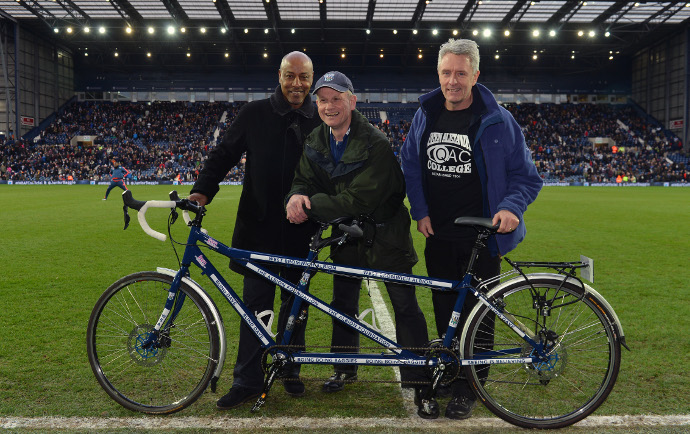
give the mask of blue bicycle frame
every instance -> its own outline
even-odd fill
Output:
[[[92,311],[87,332],[87,350],[90,365],[101,387],[120,404],[132,410],[161,414],[177,411],[193,403],[209,384],[213,391],[221,373],[227,351],[224,322],[214,301],[190,275],[190,268],[197,266],[228,301],[260,342],[263,352],[260,363],[265,372],[263,389],[251,411],[256,411],[263,405],[274,382],[293,364],[364,365],[424,369],[415,385],[415,399],[420,417],[435,416],[431,406],[439,386],[454,383],[463,370],[470,387],[490,411],[512,424],[529,428],[559,428],[580,421],[596,410],[611,392],[620,368],[621,345],[627,348],[621,323],[609,303],[594,289],[575,275],[579,268],[583,278],[592,281],[592,260],[582,256],[579,262],[514,262],[504,258],[513,269],[478,283],[473,272],[479,252],[498,229],[489,218],[459,217],[453,223],[472,227],[478,231],[465,276],[458,280],[446,280],[318,261],[319,251],[330,245],[332,249],[364,234],[360,224],[366,217],[344,224],[343,219],[322,224],[312,239],[306,259],[231,248],[208,235],[202,226],[206,208],[170,192],[170,201],[135,201],[128,190],[124,195],[125,229],[129,222],[128,208],[137,210],[140,225],[148,235],[165,242],[167,236],[148,227],[145,215],[149,207],[172,209],[168,223],[168,231],[181,211],[189,230],[185,245],[179,270],[163,269],[134,273],[119,279],[104,292]],[[373,314],[370,325],[358,314],[347,315],[310,293],[310,279],[318,272],[362,280],[366,279],[454,292],[455,303],[442,339],[416,343],[417,348],[402,346],[379,330]],[[293,298],[277,339],[272,333],[273,309],[258,313],[251,311],[207,257],[208,250],[220,254],[285,291]],[[306,324],[310,306],[321,311],[340,325],[373,341],[373,348],[341,347],[343,354],[290,343]],[[302,273],[299,282],[290,282],[279,276],[283,267],[294,267]],[[462,325],[460,314],[469,295],[477,302]],[[547,268],[556,271],[524,274],[523,268]],[[204,373],[200,381],[186,376],[190,368]],[[161,307],[161,287],[167,299]],[[173,372],[185,374],[179,381]]]
[[[458,319],[468,290],[488,307],[536,350],[536,355],[543,355],[543,344],[535,341],[525,333],[490,302],[483,293],[471,285],[471,274],[466,275],[462,281],[445,280],[334,264],[314,260],[318,253],[312,250],[306,259],[259,253],[229,247],[203,232],[199,227],[191,226],[189,235],[181,266],[174,279],[164,311],[155,327],[159,332],[164,324],[172,322],[179,307],[175,309],[176,292],[183,277],[187,276],[192,263],[198,266],[230,303],[261,342],[263,348],[279,345],[288,345],[293,331],[289,326],[283,334],[282,341],[277,343],[259,320],[245,305],[235,292],[202,251],[199,244],[231,259],[235,262],[253,271],[296,296],[289,315],[296,318],[304,301],[382,346],[394,354],[326,353],[314,353],[302,351],[291,353],[292,362],[300,364],[345,364],[434,367],[439,363],[438,358],[421,356],[401,347],[366,324],[354,320],[308,292],[307,285],[312,274],[317,271],[357,278],[373,278],[381,281],[423,286],[444,291],[458,291],[453,315],[443,341],[443,347],[450,348],[458,326]],[[473,360],[460,360],[462,365],[507,363],[516,364],[532,363],[538,360],[537,356],[517,358],[496,358],[496,356],[518,353],[523,350],[519,348],[477,354]],[[302,278],[296,286],[256,263],[304,268]]]

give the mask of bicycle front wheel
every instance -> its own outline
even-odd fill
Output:
[[[219,358],[219,336],[211,311],[201,297],[185,283],[181,284],[178,297],[184,295],[184,302],[172,325],[161,331],[154,345],[150,346],[145,344],[163,310],[173,278],[167,275],[155,272],[141,272],[124,277],[109,287],[100,298],[92,311],[87,330],[87,351],[90,364],[99,383],[112,399],[128,409],[146,413],[162,414],[176,412],[190,405],[203,393],[211,379]]]
[[[585,292],[579,285],[571,281],[564,282],[561,277],[530,277],[531,285],[523,279],[496,291],[490,297],[505,306],[502,311],[538,342],[547,343],[549,359],[535,363],[501,364],[495,359],[522,358],[537,354],[535,350],[485,306],[481,305],[467,321],[463,345],[464,359],[493,359],[494,364],[468,365],[464,370],[470,384],[483,403],[498,416],[513,424],[528,428],[558,428],[570,425],[584,419],[603,403],[611,391],[618,375],[621,355],[620,340],[612,315],[594,294]]]

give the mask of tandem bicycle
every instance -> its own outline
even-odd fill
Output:
[[[127,208],[137,210],[138,221],[147,234],[164,242],[167,236],[152,229],[145,218],[148,208],[169,208],[168,234],[181,213],[190,231],[178,271],[165,268],[131,274],[116,281],[101,295],[90,316],[87,333],[88,360],[99,384],[113,400],[128,409],[151,414],[166,414],[182,410],[194,402],[209,386],[214,392],[223,368],[227,343],[223,319],[213,299],[190,275],[190,267],[197,266],[224,297],[261,342],[263,350],[262,365],[266,374],[263,391],[251,411],[257,411],[265,402],[272,385],[287,364],[353,364],[373,366],[415,366],[425,369],[428,379],[424,399],[431,399],[440,385],[447,385],[463,374],[481,403],[504,421],[526,428],[559,428],[574,424],[594,412],[608,397],[617,378],[621,362],[621,346],[627,347],[622,326],[611,305],[576,273],[591,273],[592,265],[586,258],[573,262],[518,262],[504,258],[512,268],[492,279],[473,284],[473,267],[480,249],[497,229],[488,218],[458,217],[455,224],[473,226],[478,234],[465,277],[457,281],[346,266],[317,260],[321,249],[337,245],[362,235],[361,222],[356,219],[322,223],[311,241],[308,257],[296,258],[231,248],[209,235],[202,223],[206,208],[170,192],[170,200],[137,201],[129,190],[123,193],[126,230],[129,220]],[[424,351],[404,347],[382,334],[374,324],[343,314],[309,292],[308,283],[317,272],[406,284],[457,292],[455,310],[443,338],[430,341]],[[206,255],[203,248],[221,254],[295,295],[285,332],[277,342],[263,313],[251,312]],[[313,352],[290,345],[296,327],[304,326],[309,305],[351,328],[380,346],[376,353],[344,352]],[[302,278],[296,286],[270,271],[275,265],[303,268]],[[462,325],[457,319],[466,296],[476,297],[479,302]]]

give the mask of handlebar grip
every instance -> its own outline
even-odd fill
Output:
[[[148,208],[175,208],[177,204],[173,201],[145,201],[138,211],[138,219],[140,224],[142,228],[148,235],[161,241],[165,241],[168,237],[166,235],[156,231],[151,228],[148,224],[146,220],[145,214]]]
[[[346,233],[354,238],[358,238],[363,236],[363,231],[359,225],[355,224],[350,225],[346,225],[342,223],[338,225],[338,228],[342,231]]]
[[[132,195],[132,191],[128,190],[122,193],[122,195],[123,201],[126,206],[133,209],[137,210],[137,211],[141,209],[141,207],[147,202],[135,200]]]

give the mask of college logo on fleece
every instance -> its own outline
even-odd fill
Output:
[[[470,141],[468,136],[463,134],[434,132],[430,134],[427,144],[427,168],[430,172],[431,176],[436,176],[448,178],[460,178],[462,174],[469,174],[472,170],[472,157]]]

